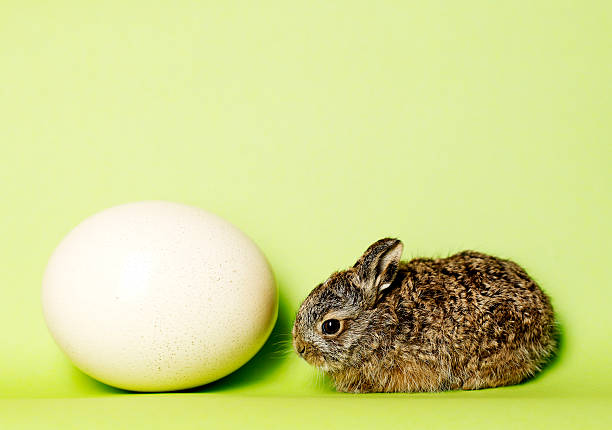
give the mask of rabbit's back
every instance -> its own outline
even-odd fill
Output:
[[[443,259],[416,259],[400,263],[395,282],[401,283],[383,300],[383,307],[392,310],[398,323],[391,347],[397,353],[392,362],[408,360],[412,369],[420,366],[426,374],[437,375],[437,386],[428,386],[423,389],[470,389],[515,384],[535,373],[555,349],[555,327],[553,311],[548,298],[522,268],[513,262],[472,251],[465,251]]]

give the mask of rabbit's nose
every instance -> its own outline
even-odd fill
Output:
[[[304,343],[301,339],[297,338],[294,341],[294,346],[297,353],[301,355],[304,353],[305,349],[305,345]]]

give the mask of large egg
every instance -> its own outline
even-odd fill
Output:
[[[190,388],[211,382],[232,372],[249,360],[264,344],[276,320],[278,305],[278,293],[271,270],[262,252],[245,234],[224,219],[196,207],[161,201],[145,201],[116,206],[89,217],[73,229],[58,246],[50,258],[43,279],[42,298],[45,320],[55,341],[75,365],[87,374],[109,385],[134,391],[166,391]]]

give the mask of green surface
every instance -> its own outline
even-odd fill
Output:
[[[612,7],[610,1],[426,2],[68,2],[2,1],[0,5],[0,309],[0,428],[111,426],[164,427],[173,423],[302,427],[347,424],[400,423],[417,428],[433,425],[476,428],[538,426],[611,427],[609,408],[612,404],[610,283],[612,126]],[[183,393],[147,395],[127,393],[99,384],[72,367],[54,344],[43,322],[40,301],[41,277],[48,258],[62,237],[82,219],[106,207],[143,199],[164,199],[196,205],[221,215],[250,235],[268,256],[280,285],[280,316],[271,339],[255,358],[224,380]],[[305,295],[332,271],[350,266],[371,242],[389,234],[405,242],[405,256],[443,256],[469,247],[513,259],[522,264],[551,296],[564,332],[560,357],[540,377],[519,386],[474,392],[354,396],[334,393],[329,383],[287,349],[292,318]]]

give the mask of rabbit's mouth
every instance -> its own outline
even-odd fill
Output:
[[[294,349],[299,356],[304,359],[307,363],[320,369],[326,372],[330,369],[329,364],[325,358],[313,345],[303,341],[300,337],[294,335],[293,341],[293,345]]]
[[[331,373],[335,372],[339,370],[339,365],[338,367],[336,363],[326,361],[324,358],[322,358],[318,360],[316,364],[312,363],[309,364],[311,364],[317,368],[327,373]]]
[[[322,367],[325,363],[325,362],[322,357],[319,356],[319,355],[313,354],[308,350],[302,354],[303,359],[306,361],[310,364],[317,367]]]
[[[318,354],[307,348],[301,354],[300,352],[301,357],[308,363],[312,365],[325,371],[329,368],[328,364],[322,356]]]

